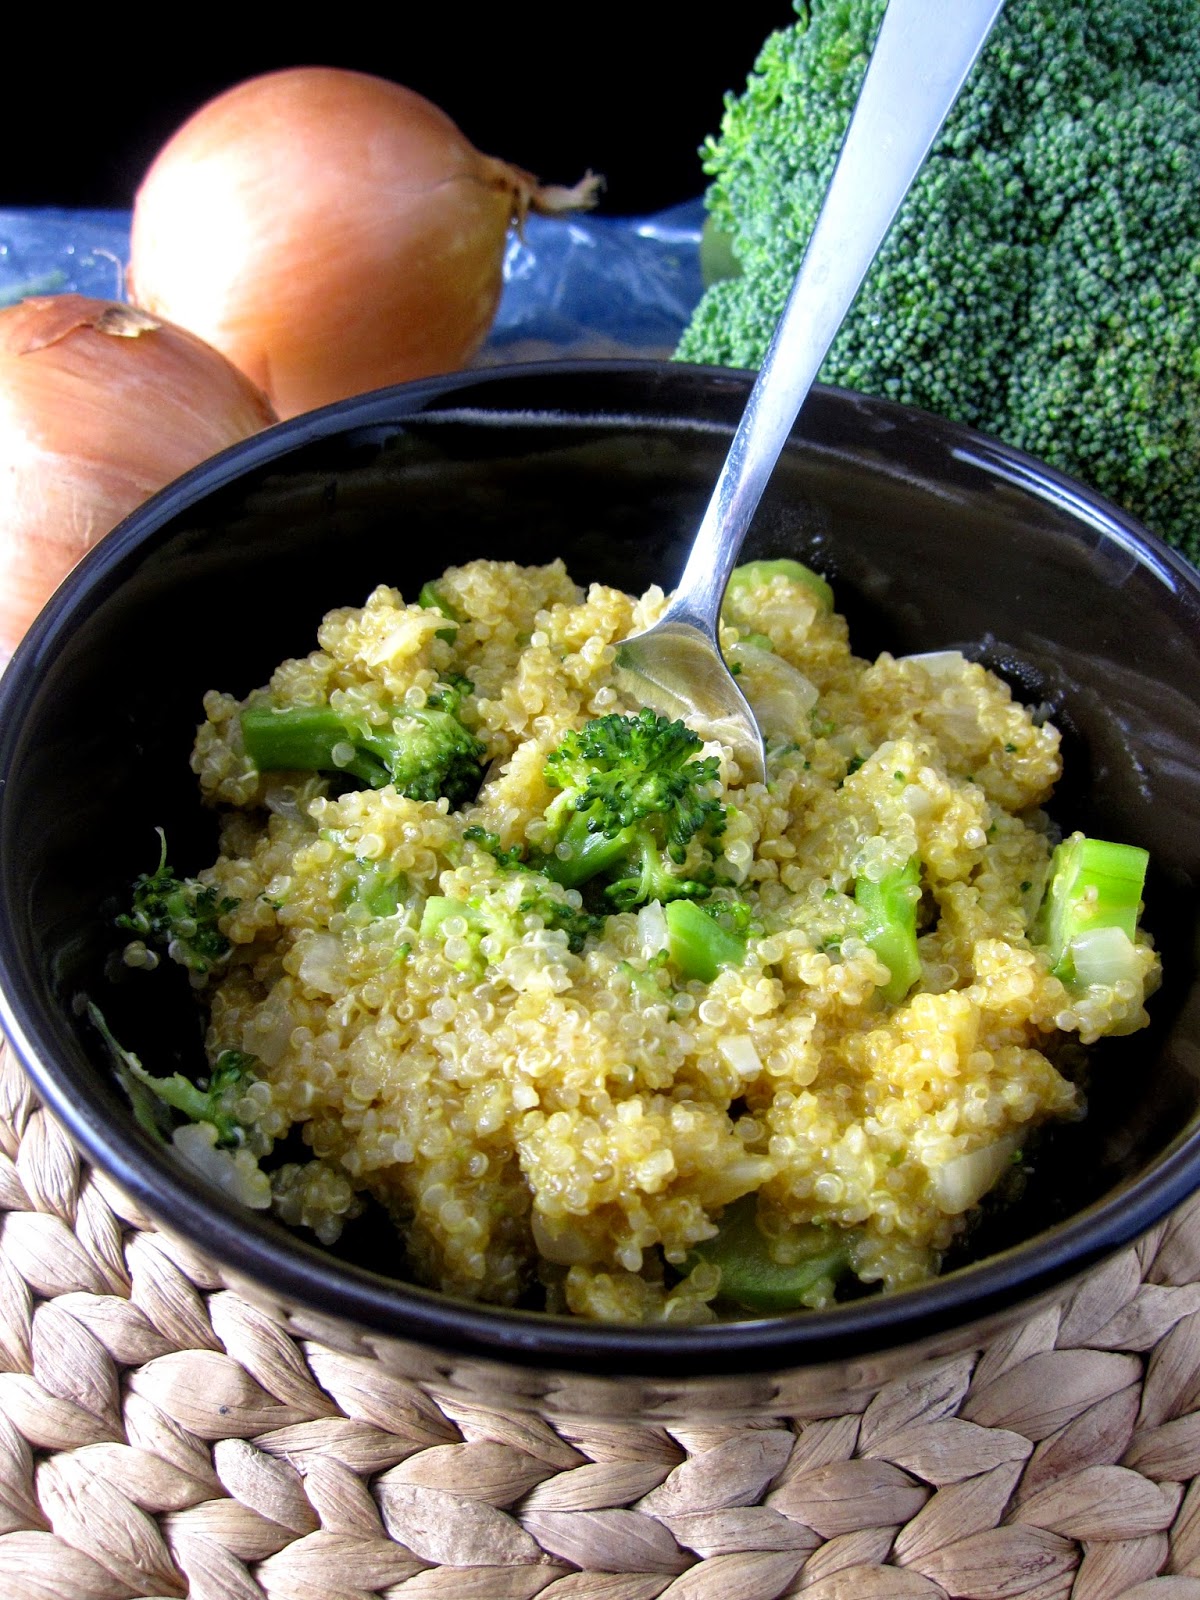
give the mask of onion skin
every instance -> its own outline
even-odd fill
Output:
[[[499,304],[507,231],[532,209],[550,212],[592,204],[599,182],[589,177],[574,190],[540,189],[531,174],[479,153],[446,114],[410,89],[367,74],[332,68],[295,68],[247,80],[209,102],[184,123],[158,154],[135,197],[127,291],[133,303],[186,327],[220,350],[266,392],[283,418],[374,388],[457,369],[467,363],[487,336]]]
[[[277,420],[268,400],[231,363],[191,334],[117,303],[68,294],[28,299],[0,312],[0,661],[5,660],[48,597],[85,552],[152,494],[208,457]]]

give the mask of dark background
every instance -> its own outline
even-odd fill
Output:
[[[158,36],[126,26],[98,26],[55,41],[56,21],[47,18],[38,55],[9,54],[0,102],[0,209],[44,206],[128,208],[154,153],[184,119],[213,95],[251,75],[289,65],[333,65],[369,71],[412,87],[442,107],[482,151],[527,168],[545,182],[573,183],[590,167],[608,180],[600,210],[611,215],[639,215],[696,197],[706,186],[696,149],[719,125],[726,91],[741,89],[766,34],[794,19],[790,0],[746,0],[721,8],[616,0],[602,7],[466,6],[447,0],[418,14],[393,0],[393,11],[347,8],[340,27],[335,5],[306,22],[285,7],[274,43],[256,43],[242,27],[190,10],[160,13]],[[368,44],[346,43],[367,34]]]

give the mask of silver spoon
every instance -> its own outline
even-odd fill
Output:
[[[1003,0],[890,0],[834,173],[803,261],[740,421],[681,578],[660,621],[618,645],[617,666],[622,685],[647,704],[732,747],[746,781],[765,781],[765,748],[753,713],[725,664],[716,641],[721,600],[753,514],[805,397],[878,249],[1002,7]]]

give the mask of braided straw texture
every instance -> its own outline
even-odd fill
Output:
[[[559,1421],[465,1406],[314,1342],[297,1342],[264,1313],[228,1291],[187,1248],[161,1234],[78,1156],[0,1043],[0,1600],[97,1600],[190,1595],[196,1600],[716,1600],[934,1600],[945,1595],[980,1600],[1200,1600],[1200,1401],[1200,1199],[1090,1277],[1063,1311],[1044,1312],[983,1350],[923,1364],[877,1392],[859,1415],[693,1428]]]

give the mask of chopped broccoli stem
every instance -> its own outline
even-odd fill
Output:
[[[245,1131],[233,1108],[255,1077],[256,1057],[233,1049],[220,1053],[208,1081],[197,1084],[178,1072],[162,1079],[149,1074],[137,1056],[118,1042],[99,1008],[89,1000],[87,1008],[90,1020],[100,1033],[112,1057],[122,1083],[130,1097],[136,1119],[145,1130],[161,1138],[168,1132],[159,1108],[166,1107],[179,1112],[187,1121],[209,1123],[217,1130],[217,1146],[230,1147],[242,1144]]]
[[[625,860],[626,870],[625,875],[608,884],[604,891],[607,898],[620,910],[630,910],[654,900],[665,904],[681,899],[696,900],[706,898],[711,892],[711,885],[700,880],[688,879],[668,869],[657,841],[648,831],[639,831],[635,836],[636,852],[627,852]]]
[[[245,752],[260,772],[279,770],[345,772],[373,788],[381,788],[391,780],[385,765],[367,750],[354,743],[349,729],[329,706],[254,706],[243,711],[240,720]]]
[[[1046,946],[1055,975],[1066,982],[1088,981],[1083,974],[1095,967],[1101,950],[1107,950],[1110,965],[1114,941],[1103,941],[1097,948],[1094,936],[1102,930],[1118,930],[1131,946],[1137,927],[1149,853],[1140,847],[1093,839],[1077,831],[1059,844],[1051,857],[1048,887],[1031,933],[1035,943]]]
[[[795,1263],[777,1263],[757,1222],[755,1196],[749,1196],[727,1208],[715,1237],[696,1246],[694,1256],[720,1269],[719,1298],[763,1315],[778,1314],[827,1303],[833,1297],[838,1280],[850,1269],[850,1256],[846,1240],[816,1227],[805,1230],[804,1249]]]
[[[916,917],[919,894],[912,893],[919,885],[919,860],[915,856],[901,869],[896,869],[877,882],[864,877],[855,881],[855,901],[866,917],[860,935],[888,969],[891,977],[881,990],[884,1000],[899,1004],[922,973],[916,942]]]
[[[396,709],[387,727],[353,726],[328,706],[249,706],[240,714],[244,750],[259,771],[306,770],[348,774],[370,788],[381,788],[390,783],[409,798],[430,801],[445,795],[454,807],[474,797],[481,781],[484,747],[456,716],[463,689],[453,685],[418,709]]]
[[[419,936],[423,938],[440,937],[443,933],[443,925],[453,917],[462,917],[470,929],[482,930],[486,925],[485,920],[480,911],[467,902],[450,897],[435,895],[426,900],[419,929]]]
[[[757,588],[768,583],[777,575],[805,584],[815,595],[822,611],[828,612],[832,610],[834,602],[833,590],[826,580],[810,568],[792,558],[754,560],[736,567],[730,576],[725,593],[725,601],[733,611]]]
[[[619,962],[618,970],[627,981],[631,990],[637,993],[646,1004],[667,1003],[672,997],[670,991],[660,985],[658,975],[668,958],[668,951],[660,950],[646,961],[645,967],[639,968],[629,961]]]
[[[538,863],[540,871],[566,888],[574,888],[625,863],[637,839],[637,832],[632,826],[609,835],[599,830],[592,831],[584,814],[576,811],[561,833],[555,850]]]
[[[173,960],[196,974],[208,974],[228,957],[232,945],[219,928],[219,918],[235,910],[239,902],[236,898],[219,896],[216,889],[191,878],[177,878],[168,865],[165,832],[159,828],[161,847],[159,864],[153,873],[140,875],[134,882],[131,911],[115,917],[116,927],[138,936],[144,943],[162,950]]]
[[[393,874],[371,862],[361,861],[356,863],[359,869],[350,883],[343,892],[342,903],[346,906],[358,905],[364,907],[374,918],[386,918],[396,915],[408,888],[408,881],[405,873]]]
[[[746,953],[746,940],[724,927],[691,899],[676,899],[665,905],[670,958],[683,978],[711,983],[722,968],[741,965]]]

